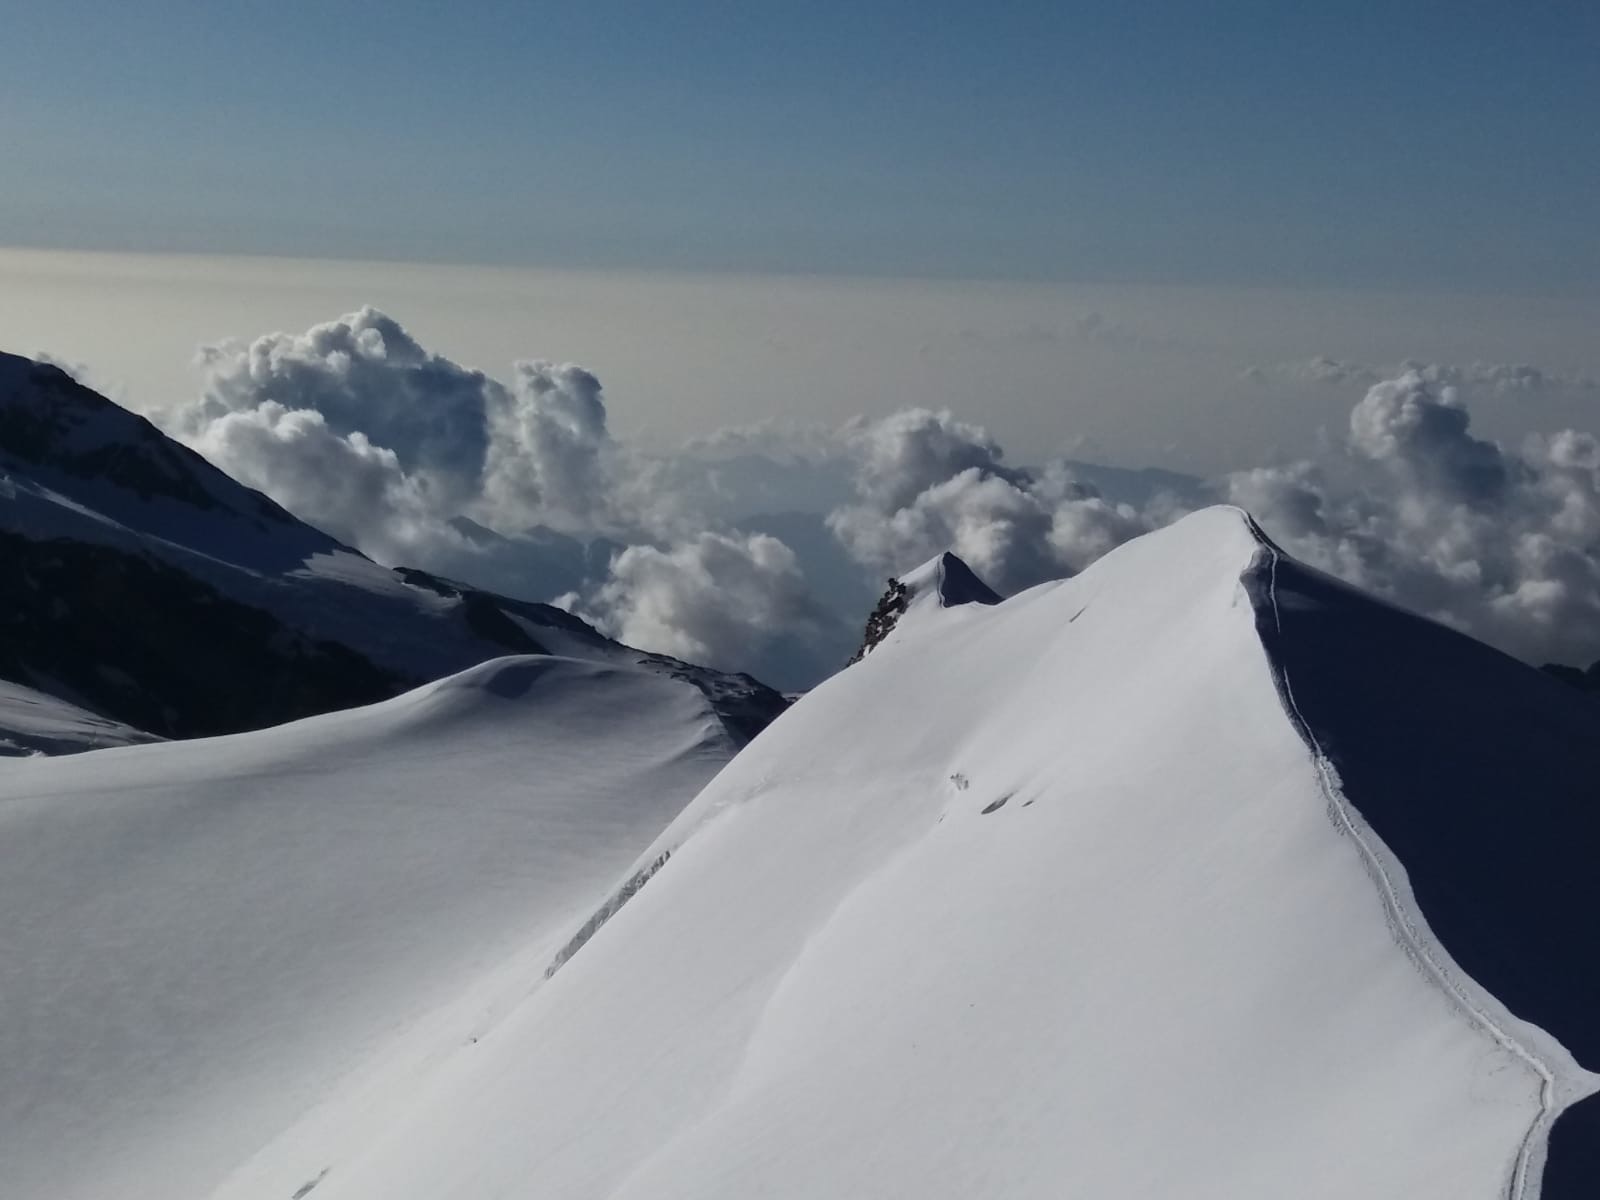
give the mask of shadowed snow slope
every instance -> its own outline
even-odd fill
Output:
[[[732,753],[733,742],[696,686],[639,669],[540,657],[497,660],[378,705],[229,737],[0,762],[0,1144],[4,1195],[20,1199],[205,1197],[302,1119],[351,1090],[371,1113],[463,1055],[536,983],[563,938],[604,899],[613,882]],[[252,1193],[287,1200],[300,1181],[285,1189]]]
[[[0,755],[59,754],[160,740],[144,732],[100,716],[53,696],[0,679]]]
[[[991,605],[920,606],[865,659],[814,690],[751,744],[616,882],[608,921],[482,1040],[415,1088],[370,1110],[361,1091],[312,1116],[218,1195],[289,1196],[315,1182],[315,1200],[461,1196],[629,1200],[880,1197],[1262,1200],[1373,1197],[1497,1200],[1538,1195],[1550,1115],[1596,1087],[1552,1033],[1588,1059],[1573,992],[1553,969],[1505,1004],[1455,963],[1492,959],[1541,917],[1491,886],[1464,903],[1493,927],[1458,942],[1448,919],[1435,940],[1406,880],[1412,846],[1389,848],[1374,835],[1407,819],[1360,815],[1370,778],[1374,809],[1399,805],[1393,754],[1435,823],[1419,856],[1418,891],[1472,892],[1494,868],[1457,849],[1456,768],[1428,771],[1464,743],[1495,768],[1464,804],[1473,821],[1514,821],[1523,806],[1511,769],[1525,755],[1559,753],[1576,766],[1596,727],[1554,707],[1559,686],[1451,637],[1391,678],[1390,644],[1364,645],[1360,631],[1412,620],[1345,593],[1297,608],[1316,582],[1275,559],[1241,512],[1213,508],[1117,549],[1080,576]],[[1425,670],[1480,701],[1406,711],[1369,773],[1351,708],[1422,693]],[[1539,856],[1574,814],[1558,801],[1517,835],[1517,855]],[[1332,639],[1328,652],[1303,661],[1285,646],[1302,636]],[[1589,943],[1560,938],[1540,951],[1570,963]],[[1532,724],[1560,715],[1546,742],[1524,745]],[[1592,908],[1560,916],[1569,930],[1594,927]],[[1593,1178],[1561,1198],[1600,1194]]]
[[[1257,531],[1268,551],[1246,581],[1257,600],[1261,635],[1286,689],[1286,702],[1375,838],[1402,865],[1419,914],[1463,971],[1516,1014],[1549,1030],[1589,1071],[1600,1070],[1600,958],[1592,952],[1600,907],[1600,714],[1569,686],[1439,624],[1363,597],[1339,581],[1286,558]],[[1576,1107],[1556,1126],[1546,1200],[1600,1196],[1600,1097]]]

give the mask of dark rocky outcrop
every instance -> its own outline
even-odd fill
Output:
[[[857,662],[892,632],[915,598],[928,594],[939,607],[948,608],[968,604],[993,605],[1001,602],[1002,597],[979,578],[965,562],[951,552],[945,552],[902,577],[889,579],[887,588],[868,618],[861,645],[848,662]]]
[[[893,629],[908,607],[911,594],[910,589],[898,579],[890,578],[887,582],[887,587],[866,622],[862,643],[848,662],[853,663],[858,661],[881,642]]]

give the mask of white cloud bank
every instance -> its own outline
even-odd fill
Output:
[[[1422,371],[1412,371],[1373,385],[1351,413],[1348,440],[1317,459],[1237,473],[1226,480],[1229,498],[1252,511],[1292,553],[1337,576],[1464,630],[1530,661],[1588,662],[1600,654],[1600,449],[1593,435],[1571,431],[1531,437],[1516,451],[1473,437],[1466,407],[1454,387],[1437,385]]]
[[[809,681],[818,653],[834,653],[830,616],[811,596],[791,551],[775,538],[709,530],[694,503],[695,475],[628,452],[610,437],[600,380],[579,366],[532,359],[515,363],[510,386],[424,349],[392,317],[369,307],[298,334],[273,333],[245,343],[204,347],[198,356],[205,386],[197,401],[174,415],[175,431],[227,472],[268,494],[291,511],[379,559],[496,579],[527,572],[496,558],[567,554],[549,532],[633,542],[614,555],[608,575],[590,581],[569,603],[604,628],[638,646],[718,666],[765,665],[781,683]],[[491,539],[462,532],[461,516],[512,538]]]
[[[843,660],[862,612],[830,612],[810,584],[849,560],[876,581],[951,548],[1003,592],[1078,571],[1117,544],[1178,516],[1196,501],[1154,491],[1110,502],[1066,462],[1021,468],[981,426],[919,407],[834,428],[766,426],[718,431],[672,456],[644,456],[611,437],[600,380],[579,366],[532,359],[515,364],[509,385],[424,349],[392,317],[368,308],[302,332],[202,350],[203,393],[175,418],[175,431],[229,472],[377,558],[493,580],[508,577],[505,559],[565,534],[612,547],[582,578],[555,580],[571,607],[630,644],[724,667],[750,669],[788,687],[813,681]],[[1593,435],[1571,431],[1532,437],[1513,450],[1472,435],[1467,403],[1474,396],[1596,384],[1526,366],[1410,364],[1392,371],[1320,358],[1306,365],[1255,369],[1257,378],[1288,377],[1364,388],[1345,434],[1306,459],[1238,472],[1210,485],[1211,495],[1247,506],[1291,552],[1355,584],[1457,626],[1527,659],[1587,662],[1600,655],[1600,450]],[[464,537],[458,519],[465,516],[511,538]],[[784,519],[787,542],[758,531],[757,513]],[[538,559],[518,577],[539,578]]]
[[[811,596],[796,556],[782,541],[767,535],[706,531],[664,549],[648,545],[630,545],[612,559],[609,576],[586,596],[573,597],[573,603],[604,631],[626,643],[725,670],[750,672],[760,677],[787,680],[798,667],[826,648],[832,618]]]
[[[1005,466],[1001,448],[979,427],[955,420],[949,413],[910,408],[877,421],[855,423],[841,433],[845,451],[855,457],[857,501],[832,512],[827,524],[856,560],[884,575],[901,571],[949,548],[1004,593],[1077,571],[1111,547],[1149,527],[1133,507],[1110,505],[1058,463],[1036,472]]]
[[[390,561],[460,541],[447,522],[465,514],[493,527],[545,525],[586,530],[615,524],[619,498],[599,381],[582,367],[539,360],[516,363],[511,386],[424,349],[392,318],[369,307],[298,334],[273,333],[242,343],[205,346],[198,357],[205,385],[198,401],[175,415],[178,432],[227,471],[267,492],[292,511]]]

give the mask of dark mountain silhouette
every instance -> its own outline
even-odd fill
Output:
[[[1600,693],[1600,662],[1596,662],[1586,669],[1555,663],[1546,664],[1541,668],[1551,676],[1579,690],[1594,693]]]
[[[782,696],[749,677],[715,672],[622,646],[559,608],[504,597],[417,570],[388,570],[305,523],[263,495],[236,482],[197,454],[51,365],[0,354],[0,676],[165,737],[184,737],[239,731],[374,701],[504,654],[548,653],[638,665],[690,681],[707,694],[736,736],[748,739],[786,706]]]

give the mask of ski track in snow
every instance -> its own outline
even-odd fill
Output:
[[[1532,1164],[1556,1112],[1556,1074],[1551,1067],[1503,1028],[1486,1010],[1474,1002],[1449,967],[1431,951],[1431,938],[1418,929],[1383,856],[1362,829],[1366,822],[1355,813],[1341,790],[1332,764],[1296,703],[1288,670],[1268,654],[1269,663],[1287,712],[1311,752],[1320,787],[1339,828],[1354,842],[1378,888],[1390,923],[1408,954],[1431,980],[1474,1022],[1504,1049],[1527,1065],[1540,1079],[1540,1109],[1520,1144],[1507,1190],[1507,1200],[1535,1200],[1528,1190]],[[1283,630],[1276,589],[1277,570],[1281,554],[1252,518],[1240,510],[1269,561],[1268,592],[1276,631],[1281,639]]]

